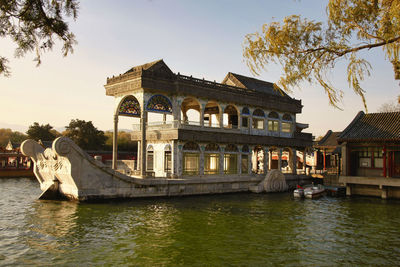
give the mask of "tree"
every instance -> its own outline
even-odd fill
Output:
[[[64,56],[73,51],[73,46],[76,42],[74,34],[70,32],[66,18],[69,17],[77,18],[78,4],[77,0],[12,0],[4,1],[0,1],[0,37],[10,37],[17,46],[15,53],[16,57],[22,57],[28,52],[35,52],[36,56],[34,59],[39,66],[41,62],[41,54],[52,49],[55,42],[53,37],[58,37],[63,43],[62,51]],[[10,71],[7,58],[0,56],[0,73],[6,76],[10,75]]]
[[[400,112],[400,104],[395,102],[396,101],[391,101],[393,102],[388,102],[383,104],[378,108],[378,112]]]
[[[44,141],[50,141],[54,140],[57,136],[57,135],[54,131],[52,126],[48,124],[44,125],[40,125],[38,122],[34,122],[33,125],[31,125],[26,133],[28,136],[28,138],[33,139],[37,141],[39,140]]]
[[[257,74],[270,63],[280,63],[283,67],[284,73],[277,84],[289,93],[303,81],[316,82],[323,87],[328,96],[330,104],[338,108],[339,103],[343,97],[343,91],[334,87],[329,80],[326,75],[341,59],[347,63],[347,78],[349,85],[362,99],[366,110],[365,92],[360,83],[366,75],[370,75],[371,67],[370,63],[361,57],[359,52],[376,48],[382,48],[386,57],[393,65],[396,79],[400,79],[400,63],[399,59],[400,43],[400,0],[329,0],[327,11],[328,20],[325,24],[304,19],[297,15],[287,16],[282,23],[276,22],[263,25],[262,33],[247,34],[245,38],[244,57],[253,74]]]
[[[28,138],[26,135],[17,131],[12,131],[11,129],[7,129],[3,128],[1,129],[0,130],[0,146],[4,147],[5,146],[7,145],[8,141],[10,141],[14,143],[23,143],[21,142]]]
[[[91,121],[85,122],[87,121],[76,119],[77,120],[72,119],[68,126],[65,126],[66,130],[63,134],[68,137],[72,139],[77,145],[83,149],[88,150],[97,150],[103,148],[107,137],[105,136],[103,131],[99,130],[93,125]]]
[[[118,150],[121,151],[128,151],[132,152],[137,150],[137,142],[131,140],[131,136],[129,132],[121,131],[119,131],[117,141],[118,139]],[[108,130],[105,134],[107,138],[106,142],[105,142],[107,151],[108,150],[112,150],[113,144],[113,132]]]

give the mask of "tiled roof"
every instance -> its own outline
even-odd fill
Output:
[[[338,142],[337,139],[341,132],[334,132],[330,130],[329,130],[321,140],[317,142],[317,146],[324,147],[322,146],[330,147],[334,147],[338,146]]]
[[[144,64],[137,66],[133,67],[124,73],[124,74],[141,70],[148,70],[162,68],[160,67],[166,68],[171,72],[172,72],[164,62],[162,59],[160,60],[158,60]]]
[[[364,112],[360,111],[351,123],[347,127],[339,136],[339,141],[355,141],[359,140],[361,141],[365,140],[376,141],[381,141],[385,140],[392,141],[400,141],[400,112],[396,112],[374,113],[365,114]]]
[[[241,75],[229,72],[225,78],[222,83],[227,84],[228,79],[233,83],[232,85],[239,87],[245,88],[259,92],[278,96],[289,97],[285,92],[275,89],[273,83]]]

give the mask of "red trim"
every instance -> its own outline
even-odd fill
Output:
[[[384,145],[383,148],[383,177],[386,177],[387,175],[386,159],[386,145]]]

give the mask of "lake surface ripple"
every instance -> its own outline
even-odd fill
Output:
[[[40,191],[38,183],[34,180],[23,178],[0,180],[0,266],[191,266],[266,266],[270,265],[299,266],[365,265],[392,266],[400,264],[400,201],[371,198],[324,198],[317,200],[295,200],[289,193],[269,194],[236,194],[159,199],[116,201],[101,203],[78,203],[62,201],[36,201]]]

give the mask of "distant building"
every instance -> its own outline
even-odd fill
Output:
[[[210,175],[222,176],[227,175],[242,175],[265,174],[270,169],[277,169],[297,174],[297,151],[303,151],[312,146],[312,135],[301,131],[309,126],[298,122],[296,116],[302,109],[301,102],[276,89],[272,83],[232,73],[228,73],[222,83],[214,82],[173,73],[163,61],[160,60],[132,68],[118,76],[107,79],[106,94],[115,98],[114,128],[114,137],[117,137],[119,115],[140,118],[140,122],[133,127],[132,140],[138,141],[138,161],[136,175],[143,177],[149,176],[164,177],[188,177]],[[116,168],[117,140],[114,139],[114,154],[113,167]],[[158,121],[149,121],[150,114],[162,114]]]
[[[24,177],[33,176],[32,165],[31,159],[28,157],[23,155],[20,151],[20,144],[14,143],[10,141],[4,148],[0,148],[0,177],[18,177],[16,176]]]
[[[316,142],[314,146],[315,150],[316,169],[325,171],[329,173],[340,173],[341,153],[341,148],[339,144],[337,139],[341,132],[333,132],[329,130],[322,139]]]
[[[343,176],[339,177],[341,182],[347,185],[347,195],[355,194],[380,196],[383,198],[391,197],[400,198],[400,179],[395,179],[400,177],[400,112],[376,113],[365,114],[364,112],[359,112],[355,118],[339,136],[338,140],[342,146]]]

